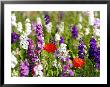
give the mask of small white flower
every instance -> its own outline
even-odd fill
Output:
[[[16,66],[17,62],[17,58],[13,55],[11,53],[11,68],[14,68]]]
[[[59,27],[60,33],[64,32],[64,22],[61,22],[60,26]]]
[[[25,40],[23,39],[28,40],[27,34],[25,33],[24,33],[20,36],[20,40]]]
[[[55,35],[55,41],[59,41],[60,40],[60,36],[57,32]]]
[[[11,22],[12,26],[17,26],[16,21],[16,17],[14,12],[12,15],[11,13]]]
[[[19,22],[17,24],[17,30],[20,32],[22,32],[22,24],[23,23]]]
[[[29,42],[26,40],[24,39],[20,41],[20,46],[24,49],[28,49]]]
[[[91,32],[89,32],[89,28],[86,28],[85,35],[87,35]]]
[[[45,25],[48,33],[51,33],[52,25],[52,23],[50,22],[46,25]]]
[[[31,24],[30,23],[26,23],[25,25],[26,29],[26,34],[28,35],[32,32],[31,28]]]
[[[38,77],[43,77],[43,72],[42,71],[38,71]]]
[[[41,64],[38,65],[38,70],[43,70],[43,68]]]

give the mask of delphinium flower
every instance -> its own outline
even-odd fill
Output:
[[[71,61],[69,57],[66,57],[66,61],[65,62],[62,58],[63,67],[61,76],[66,77],[70,76],[74,76],[74,71],[70,68],[73,66]]]
[[[29,65],[29,71],[32,76],[33,76],[33,70],[32,72],[34,65],[35,67],[35,63],[38,59],[38,55],[36,54],[34,44],[32,40],[30,39],[28,39],[29,45],[28,46],[27,55],[29,62],[30,67]]]
[[[42,51],[45,43],[44,43],[43,30],[42,31],[43,27],[41,22],[41,18],[39,16],[37,19],[36,31],[35,29],[37,40],[36,45],[37,43],[36,49],[38,52],[38,54]]]
[[[95,18],[94,23],[93,27],[94,25],[94,33],[96,36],[100,36],[100,19],[99,18]]]
[[[15,66],[16,66],[18,62],[17,63],[17,59],[12,53],[11,56],[11,68],[15,68]]]
[[[97,44],[95,39],[93,37],[92,39],[91,37],[90,42],[89,54],[88,58],[94,60],[95,56],[96,56],[97,48]]]
[[[20,32],[22,32],[22,24],[23,23],[19,22],[17,24],[17,30]]]
[[[60,36],[58,32],[55,34],[55,41],[60,41]]]
[[[96,30],[99,26],[100,28],[100,19],[99,18],[95,18],[94,21],[94,27]]]
[[[84,64],[85,64],[84,59],[79,58],[75,57],[77,58],[73,58],[73,66],[76,68],[80,68],[78,69],[83,68]]]
[[[32,32],[31,27],[30,19],[28,17],[25,22],[26,32],[27,36],[28,35]]]
[[[11,35],[11,43],[15,43],[18,39],[19,41],[19,37],[20,37],[16,32],[12,32]]]
[[[51,33],[52,25],[51,21],[50,23],[50,19],[49,15],[46,14],[44,17],[46,29],[48,33]]]
[[[64,32],[64,22],[61,22],[59,26],[59,30],[61,34],[62,33]]]
[[[84,51],[85,53],[84,48],[84,44],[83,40],[80,40],[80,43],[78,47],[78,54],[79,58],[84,59],[85,54]]]
[[[64,43],[64,37],[60,37],[60,43],[59,41],[60,45],[62,43]]]
[[[78,30],[76,26],[75,24],[72,28],[71,34],[72,32],[72,38],[76,39],[78,36]]]
[[[33,76],[36,77],[43,77],[44,76],[43,73],[43,67],[41,63],[37,63],[33,68]]]
[[[25,33],[23,33],[20,37],[20,46],[24,49],[28,49],[28,44],[29,46],[27,34]]]
[[[89,54],[88,58],[95,62],[96,63],[96,67],[100,67],[97,65],[100,65],[100,47],[97,47],[97,44],[95,39],[93,38],[91,38],[90,43]]]
[[[25,59],[25,60],[20,62],[20,76],[23,77],[27,77],[29,74],[29,64],[27,59]]]
[[[16,18],[15,13],[12,13],[11,16],[11,25],[16,27],[17,26],[16,22]]]

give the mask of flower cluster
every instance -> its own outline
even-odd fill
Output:
[[[23,61],[21,61],[20,64],[20,76],[23,77],[27,77],[29,73],[29,64],[27,60]]]
[[[79,12],[71,11],[63,12],[65,11],[39,12],[34,11],[32,12],[26,12],[22,11],[24,12],[13,12],[11,18],[11,28],[12,26],[11,33],[11,76],[14,77],[82,77],[80,76],[89,77],[93,76],[95,77],[100,76],[100,17],[100,13],[98,10],[96,15],[96,11],[85,11],[83,12],[79,11]]]
[[[36,76],[39,77],[43,77],[43,66],[39,63],[35,65],[33,69],[33,76],[36,77]]]
[[[90,43],[89,53],[89,57],[88,58],[92,59],[96,64],[97,65],[101,64],[100,63],[100,47],[97,47],[96,40],[93,38],[91,38]]]
[[[52,23],[51,24],[49,15],[45,15],[44,17],[45,23],[47,25],[45,25],[48,33],[51,33]]]
[[[71,34],[72,32],[72,38],[76,39],[78,36],[78,30],[76,26],[74,25],[72,28]]]
[[[11,43],[15,43],[19,38],[19,36],[16,32],[12,32],[11,35]]]
[[[38,55],[40,53],[44,46],[44,40],[42,27],[43,28],[42,26],[41,19],[39,16],[37,19],[36,31],[35,29],[36,33],[37,39],[36,45],[37,43],[36,50],[38,51]]]
[[[82,40],[81,40],[79,45],[78,48],[78,54],[79,58],[85,59],[84,58],[85,53],[84,48],[84,44]]]
[[[28,49],[28,44],[29,46],[28,39],[30,38],[28,38],[26,33],[23,33],[20,37],[20,46],[24,49]]]
[[[83,68],[83,67],[85,63],[83,59],[79,58],[74,58],[73,61],[73,66],[76,68]]]

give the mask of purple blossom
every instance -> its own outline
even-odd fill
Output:
[[[74,25],[72,28],[71,34],[72,32],[72,38],[76,39],[78,36],[78,30],[76,26]]]
[[[60,37],[60,44],[63,43],[64,43],[64,37]]]
[[[23,61],[21,61],[20,64],[20,76],[23,77],[27,77],[29,73],[29,64],[27,60]]]
[[[36,27],[36,34],[37,40],[36,45],[37,43],[36,50],[38,51],[38,55],[40,53],[43,48],[44,41],[43,36],[42,25],[41,24],[37,24]]]
[[[71,70],[68,71],[68,72],[70,76],[74,76],[74,72]]]
[[[20,37],[16,32],[12,32],[14,33],[11,33],[11,43],[15,43],[19,38]]]
[[[49,24],[50,20],[50,17],[48,15],[44,15],[46,16],[44,17],[46,25]]]
[[[89,54],[88,58],[93,60],[96,64],[96,67],[99,67],[98,64],[100,65],[100,47],[97,47],[96,40],[93,38],[91,38],[90,43]]]
[[[84,54],[85,56],[84,49],[84,44],[82,40],[81,40],[79,45],[78,48],[78,54],[79,58],[84,59]]]

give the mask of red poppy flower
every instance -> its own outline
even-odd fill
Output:
[[[79,58],[74,58],[73,61],[73,66],[76,68],[82,68],[83,67],[85,63],[83,59]]]
[[[50,53],[54,53],[57,48],[55,44],[51,43],[47,43],[49,44],[45,44],[44,49],[46,51]]]

